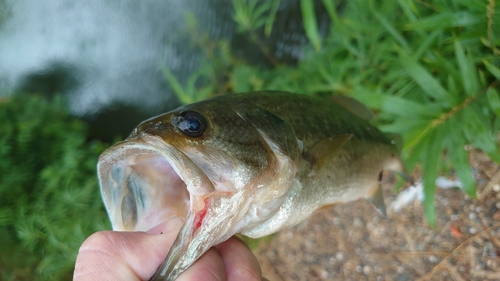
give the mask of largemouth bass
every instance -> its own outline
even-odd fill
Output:
[[[311,96],[280,92],[258,92],[253,93],[227,95],[188,105],[145,121],[138,126],[125,141],[115,144],[101,155],[98,164],[98,173],[102,196],[114,230],[145,231],[174,216],[182,217],[184,223],[163,264],[151,280],[174,280],[212,246],[222,242],[238,232],[255,239],[300,223],[319,208],[364,197],[370,199],[384,214],[385,208],[379,183],[383,170],[405,172],[399,157],[396,140],[383,133],[357,114],[356,104],[336,102]]]

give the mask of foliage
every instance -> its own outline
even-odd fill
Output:
[[[70,280],[78,248],[85,238],[93,232],[109,227],[99,192],[96,174],[96,163],[99,155],[105,147],[99,142],[86,143],[86,125],[69,116],[61,99],[50,101],[37,97],[17,96],[8,101],[0,100],[0,188],[0,249],[0,280]]]
[[[403,0],[392,1],[358,0],[345,1],[340,11],[334,7],[337,2],[330,0],[321,1],[330,16],[332,23],[329,35],[320,40],[312,7],[320,1],[301,0],[304,28],[311,43],[302,60],[295,66],[285,65],[275,61],[265,48],[261,50],[276,66],[271,69],[263,69],[226,54],[226,69],[209,69],[212,73],[217,71],[226,73],[226,83],[222,86],[211,80],[211,89],[217,89],[218,93],[269,90],[277,90],[311,94],[322,92],[348,95],[363,102],[377,113],[376,123],[385,131],[402,134],[405,144],[403,151],[408,169],[412,170],[418,164],[422,166],[425,198],[424,205],[427,220],[430,225],[435,225],[434,206],[435,178],[443,171],[453,169],[463,184],[465,193],[475,197],[476,192],[474,178],[469,166],[467,148],[481,149],[495,161],[500,162],[497,142],[499,125],[500,103],[498,81],[500,77],[500,11],[495,0],[484,1],[470,0],[431,0],[425,1]],[[240,27],[240,32],[248,32],[259,47],[258,31],[267,27],[274,19],[276,11],[276,1],[256,1],[248,0],[235,5],[235,20]],[[198,100],[194,80],[187,95],[193,100]]]

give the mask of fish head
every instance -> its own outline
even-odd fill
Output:
[[[294,179],[295,166],[286,150],[282,144],[277,142],[274,135],[264,133],[252,116],[226,104],[202,102],[178,109],[145,121],[139,125],[125,141],[115,144],[101,155],[98,164],[98,173],[102,196],[114,230],[127,231],[145,231],[174,216],[182,217],[184,223],[164,263],[157,273],[158,276],[168,276],[168,280],[173,280],[212,246],[224,241],[244,228],[251,227],[268,218],[278,209]]]

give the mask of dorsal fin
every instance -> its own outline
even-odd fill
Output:
[[[340,149],[344,146],[343,145],[349,141],[353,135],[351,134],[342,134],[327,138],[319,141],[310,148],[304,155],[304,159],[310,162],[317,169],[321,169],[331,156],[332,156]]]
[[[331,101],[332,101],[336,104],[344,108],[355,115],[365,120],[370,120],[373,118],[373,114],[365,105],[358,101],[352,98],[342,95],[333,95],[329,97]]]

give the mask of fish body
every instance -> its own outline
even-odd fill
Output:
[[[222,242],[237,233],[256,238],[271,234],[300,222],[322,207],[363,197],[371,199],[381,211],[385,212],[379,184],[381,174],[385,169],[405,173],[400,160],[396,140],[378,130],[367,121],[341,103],[321,98],[283,92],[257,92],[241,94],[231,94],[184,106],[141,123],[125,141],[115,144],[101,155],[97,166],[102,196],[114,230],[145,231],[173,216],[182,217],[184,223],[164,263],[151,280],[174,280],[212,246]]]

